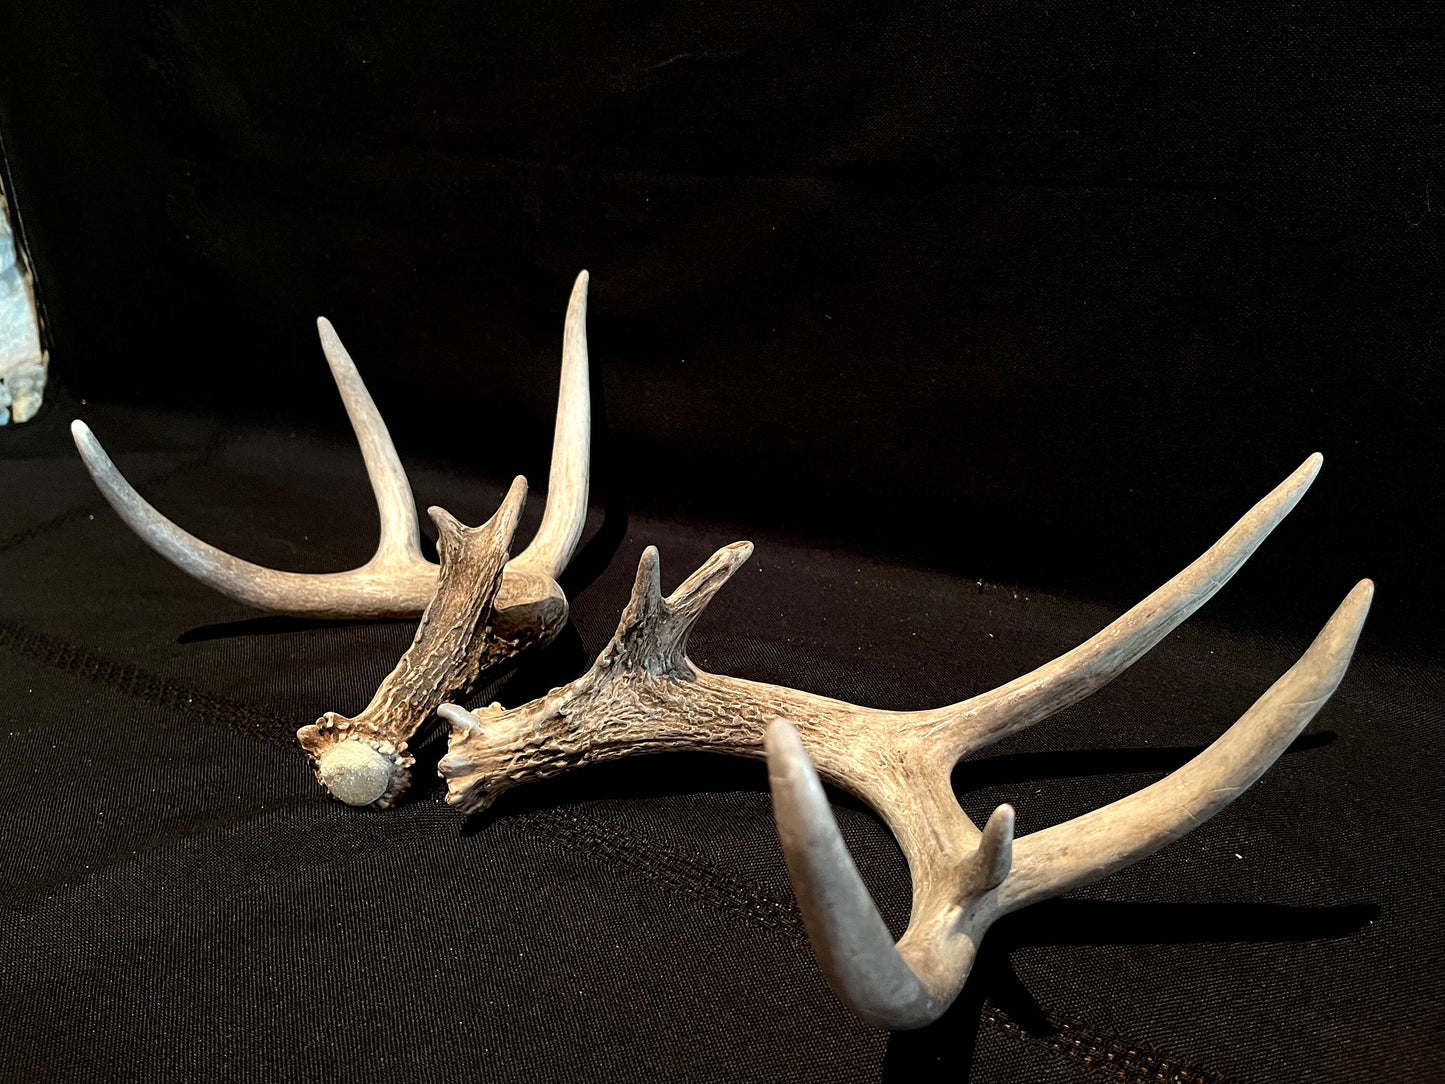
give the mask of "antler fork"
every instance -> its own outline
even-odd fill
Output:
[[[416,616],[423,611],[435,592],[439,567],[422,556],[417,511],[409,483],[386,426],[349,355],[328,320],[317,319],[322,347],[359,443],[380,513],[380,540],[374,556],[359,568],[340,573],[304,574],[274,570],[235,557],[189,534],[157,511],[124,479],[84,421],[72,422],[72,434],[87,469],[110,505],[140,538],[183,571],[239,602],[274,613],[317,618],[387,618]],[[553,580],[567,566],[580,538],[587,510],[591,421],[586,319],[589,274],[583,270],[575,281],[566,316],[562,366],[547,503],[541,525],[531,545],[510,563],[496,602],[507,624],[532,624],[530,611],[541,605],[551,610],[562,596]]]
[[[914,712],[870,710],[808,693],[700,671],[686,656],[686,638],[708,602],[752,552],[750,542],[725,546],[666,599],[661,594],[657,551],[646,549],[617,632],[585,676],[512,711],[496,705],[474,712],[446,704],[437,712],[452,725],[450,748],[439,768],[448,781],[448,801],[466,812],[483,808],[508,788],[592,762],[662,750],[716,751],[766,758],[781,844],[816,957],[839,996],[865,1021],[886,1028],[922,1027],[943,1013],[961,990],[984,932],[996,917],[1071,889],[1145,858],[1224,807],[1260,776],[1328,699],[1344,675],[1373,593],[1369,580],[1357,584],[1301,659],[1210,747],[1163,780],[1111,805],[1015,841],[1013,808],[998,806],[981,831],[959,807],[949,777],[958,759],[1083,699],[1122,672],[1218,591],[1294,505],[1317,473],[1321,458],[1312,456],[1195,562],[1098,634],[1059,658],[999,688],[946,708]],[[894,831],[911,870],[914,899],[909,927],[895,945],[841,840],[818,775],[866,800]]]

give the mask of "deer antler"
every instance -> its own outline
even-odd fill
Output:
[[[78,419],[72,423],[73,438],[93,480],[120,517],[151,547],[182,570],[237,601],[274,613],[323,618],[376,618],[416,616],[426,607],[437,586],[437,567],[422,556],[416,509],[408,481],[387,429],[354,364],[329,322],[317,320],[322,347],[360,444],[380,514],[380,541],[373,558],[355,570],[325,574],[301,574],[274,570],[236,558],[187,533],[156,510],[122,476],[87,426]],[[540,608],[551,621],[559,605],[562,616],[543,639],[550,639],[565,621],[566,602],[554,579],[568,564],[580,538],[587,509],[590,430],[590,398],[585,323],[589,275],[584,270],[577,278],[568,307],[548,498],[541,527],[531,545],[510,564],[497,596],[500,625],[534,627]]]
[[[468,812],[485,807],[506,789],[592,762],[662,750],[714,751],[767,758],[781,844],[815,953],[837,994],[865,1021],[885,1028],[914,1028],[932,1022],[952,1003],[964,983],[985,930],[999,915],[1084,884],[1150,855],[1225,806],[1262,774],[1333,693],[1345,671],[1373,594],[1368,580],[1355,587],[1302,658],[1221,738],[1179,770],[1119,802],[1015,841],[1013,809],[1000,805],[981,832],[961,809],[951,789],[950,771],[960,758],[1076,702],[1117,676],[1214,594],[1291,509],[1317,473],[1321,460],[1314,455],[1189,567],[1088,641],[1058,659],[997,689],[946,708],[915,712],[871,710],[800,691],[702,672],[685,656],[688,633],[708,602],[752,552],[746,541],[723,548],[667,598],[661,596],[657,550],[646,549],[617,632],[586,675],[512,711],[494,705],[476,712],[445,704],[437,712],[452,725],[449,754],[441,761],[450,803]],[[912,870],[913,904],[909,928],[895,946],[843,844],[818,775],[866,800],[892,829]]]
[[[510,543],[527,496],[525,479],[517,477],[494,517],[479,528],[467,528],[439,507],[428,510],[439,532],[438,543],[441,571],[436,594],[423,615],[413,643],[363,711],[352,719],[332,712],[298,731],[298,740],[315,762],[317,779],[336,797],[349,805],[389,808],[408,784],[413,757],[407,753],[408,742],[441,702],[456,695],[468,695],[482,672],[517,653],[523,645],[495,633],[493,602],[503,581]]]

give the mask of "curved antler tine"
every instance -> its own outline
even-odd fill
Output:
[[[406,598],[400,589],[389,596],[379,589],[366,603],[358,603],[343,577],[355,577],[350,573],[322,576],[277,571],[234,557],[184,531],[150,505],[120,473],[88,427],[77,419],[70,429],[85,466],[104,497],[121,518],[150,547],[185,572],[235,600],[261,609],[304,616],[400,616],[418,611],[415,589]]]
[[[373,563],[401,557],[412,561],[421,560],[420,535],[415,502],[408,480],[386,426],[353,361],[330,322],[324,317],[318,317],[317,324],[321,345],[361,449],[380,515],[380,540]]]
[[[999,909],[1006,912],[1091,882],[1151,855],[1228,805],[1261,776],[1329,699],[1345,673],[1373,596],[1373,584],[1365,579],[1353,589],[1303,656],[1228,730],[1207,749],[1162,780],[1106,807],[1018,840],[1013,871],[1000,890]]]
[[[565,322],[562,368],[547,498],[542,521],[532,542],[516,559],[520,564],[534,566],[554,578],[566,568],[579,542],[586,519],[589,489],[591,415],[590,388],[586,319],[589,274],[584,270],[578,275],[570,299]]]
[[[918,1028],[934,1020],[949,1003],[935,996],[901,956],[844,844],[820,781],[793,725],[777,718],[766,729],[765,746],[776,823],[788,870],[815,956],[837,995],[867,1023],[884,1028]]]
[[[1297,503],[1317,475],[1323,458],[1317,452],[1246,514],[1225,535],[1194,562],[1089,640],[1033,671],[961,704],[928,713],[927,731],[941,739],[940,754],[955,761],[963,755],[1035,723],[1075,703],[1113,680],[1210,599],[1237,571]]]

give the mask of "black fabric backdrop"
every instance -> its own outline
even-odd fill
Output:
[[[940,4],[808,5],[131,4],[14,0],[0,9],[0,126],[5,174],[42,295],[56,380],[40,419],[0,433],[0,648],[9,793],[1,802],[0,1071],[10,1079],[502,1079],[1437,1080],[1445,1056],[1440,905],[1439,389],[1445,192],[1441,18],[1427,5]],[[340,570],[369,556],[376,526],[364,475],[313,336],[318,312],[335,320],[392,427],[420,500],[481,522],[514,472],[544,484],[565,294],[578,269],[590,268],[597,454],[589,538],[567,581],[575,623],[558,643],[481,697],[516,703],[578,674],[610,635],[643,545],[658,544],[670,586],[723,543],[750,536],[758,554],[704,617],[693,654],[704,667],[882,706],[931,707],[990,687],[1069,648],[1180,568],[1314,449],[1327,466],[1303,504],[1211,606],[1105,692],[959,767],[954,783],[972,816],[1012,800],[1029,832],[1122,796],[1185,761],[1283,672],[1358,577],[1374,576],[1380,593],[1356,662],[1335,700],[1264,780],[1222,814],[1146,864],[996,926],[958,1006],[929,1030],[886,1037],[855,1024],[817,975],[786,883],[760,766],[716,758],[643,758],[516,792],[484,818],[459,819],[421,770],[415,797],[390,813],[356,812],[322,798],[291,736],[325,709],[356,710],[410,639],[407,623],[328,624],[259,617],[189,581],[130,537],[89,486],[64,427],[84,416],[147,496],[191,530],[245,557],[296,570]],[[843,831],[889,922],[902,929],[909,895],[899,852],[872,814],[838,794]]]

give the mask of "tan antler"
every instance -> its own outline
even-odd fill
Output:
[[[1331,695],[1345,672],[1373,592],[1367,580],[1353,590],[1300,661],[1212,746],[1157,784],[1089,814],[1015,841],[1013,809],[1000,805],[981,832],[960,808],[949,778],[957,759],[1082,699],[1118,675],[1217,591],[1297,502],[1321,465],[1314,455],[1184,571],[1077,649],[998,689],[945,708],[914,713],[866,709],[805,692],[702,672],[686,656],[687,635],[707,603],[752,552],[745,541],[723,548],[667,598],[662,598],[656,549],[646,550],[618,630],[587,675],[512,711],[496,705],[474,712],[444,704],[438,711],[453,727],[449,751],[440,764],[451,803],[466,811],[484,808],[503,790],[592,762],[663,750],[715,751],[767,758],[780,839],[816,956],[837,993],[863,1020],[883,1028],[913,1028],[935,1020],[958,996],[986,928],[1004,913],[1091,881],[1147,856],[1224,807],[1260,776]],[[912,874],[913,905],[909,928],[896,946],[845,849],[818,775],[862,798],[883,817],[901,845]]]
[[[444,699],[469,694],[482,672],[518,653],[522,646],[515,640],[498,636],[491,626],[495,616],[494,601],[504,578],[510,544],[526,498],[526,481],[518,476],[494,517],[479,528],[467,528],[439,507],[428,510],[437,528],[441,573],[436,594],[425,611],[412,644],[365,709],[352,719],[332,712],[298,731],[298,741],[315,762],[317,778],[333,796],[348,804],[389,808],[408,784],[414,759],[407,751],[409,741]]]
[[[233,599],[269,612],[319,618],[374,618],[414,616],[424,611],[437,586],[437,567],[422,556],[416,508],[408,481],[387,429],[352,360],[329,322],[317,320],[322,346],[361,448],[380,512],[380,541],[373,557],[359,568],[340,573],[302,574],[273,570],[232,556],[187,533],[155,509],[122,476],[88,427],[78,419],[72,423],[73,438],[93,480],[120,517],[151,547],[182,570]],[[589,479],[590,400],[586,330],[588,275],[584,270],[575,281],[566,317],[562,367],[548,497],[543,522],[533,542],[510,566],[496,599],[506,625],[528,626],[538,606],[551,613],[560,601],[565,619],[565,599],[554,581],[572,557],[585,521]]]

